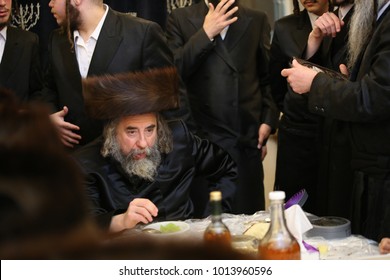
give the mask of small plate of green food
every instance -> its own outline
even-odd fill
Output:
[[[152,234],[173,235],[182,233],[188,231],[190,228],[189,224],[186,223],[181,221],[164,221],[166,222],[162,222],[152,223],[147,225],[141,230],[144,232]]]

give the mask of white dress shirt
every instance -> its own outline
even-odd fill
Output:
[[[4,51],[5,44],[6,40],[7,29],[6,25],[0,32],[0,63],[1,63]]]
[[[319,16],[313,13],[309,12],[308,11],[308,15],[311,23],[312,29],[314,28],[314,24],[317,19]]]
[[[344,19],[345,16],[350,10],[353,6],[355,4],[346,4],[348,5],[344,5],[338,8],[338,16],[340,19]]]
[[[81,76],[83,78],[87,77],[91,61],[101,29],[107,15],[108,11],[108,6],[104,4],[105,12],[94,31],[89,38],[85,42],[80,35],[79,31],[77,30],[73,33],[75,45],[75,50]]]
[[[390,1],[387,2],[387,3],[382,6],[384,7],[381,7],[378,13],[377,20],[378,20],[390,4]]]

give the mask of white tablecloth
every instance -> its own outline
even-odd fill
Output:
[[[351,235],[350,237],[339,239],[327,240],[322,237],[312,237],[308,238],[304,236],[303,240],[307,243],[321,249],[321,254],[302,252],[302,259],[363,259],[375,257],[380,255],[377,242],[368,239],[362,236],[356,235]],[[243,215],[223,214],[223,220],[230,230],[232,235],[241,235],[254,223],[270,218],[268,212],[260,211],[252,215]],[[203,219],[191,219],[186,221],[191,227],[190,231],[192,236],[195,238],[203,238],[203,233],[205,229],[210,222],[210,217]]]

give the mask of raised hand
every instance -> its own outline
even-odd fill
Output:
[[[228,11],[229,7],[234,3],[234,0],[221,0],[215,8],[213,4],[209,3],[209,10],[206,16],[203,24],[203,28],[209,39],[212,40],[215,36],[219,35],[222,30],[227,26],[235,22],[239,18],[231,16],[238,10],[238,6],[234,7]]]

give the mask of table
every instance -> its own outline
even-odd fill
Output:
[[[322,237],[308,237],[304,235],[303,240],[307,243],[315,247],[326,248],[319,253],[310,253],[306,251],[301,251],[301,256],[303,260],[341,260],[376,259],[390,259],[390,254],[384,255],[380,254],[377,242],[371,240],[359,235],[352,235],[346,238],[334,239],[326,239]],[[228,227],[232,235],[242,235],[252,224],[269,219],[269,213],[265,211],[259,211],[251,215],[238,215],[223,213],[222,218],[224,222]],[[211,216],[203,219],[189,219],[184,221],[191,227],[188,231],[179,235],[174,235],[174,239],[178,240],[182,239],[188,241],[188,239],[195,242],[202,242],[204,231],[211,221]],[[142,224],[135,228],[123,231],[117,238],[122,239],[126,239],[130,237],[136,237],[140,234],[145,235],[142,231]]]
[[[380,255],[377,242],[368,239],[359,235],[352,235],[346,238],[327,240],[322,237],[309,237],[304,236],[303,240],[309,244],[317,247],[326,248],[319,254],[315,255],[303,252],[302,259],[326,259],[330,260],[339,259],[358,259],[381,258],[390,258],[390,255]],[[250,215],[237,215],[224,213],[222,216],[224,222],[229,228],[232,235],[241,235],[255,222],[263,221],[267,218],[269,218],[269,213],[264,211],[260,211]],[[190,234],[192,238],[203,238],[203,232],[211,220],[211,217],[203,219],[193,219],[185,220],[190,226]]]

